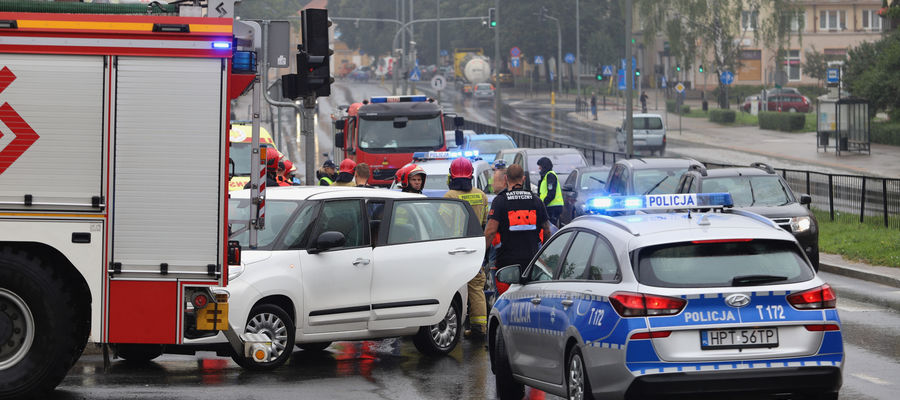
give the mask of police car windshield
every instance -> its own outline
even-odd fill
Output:
[[[277,200],[266,200],[265,229],[258,231],[258,250],[268,250],[294,248],[300,244],[307,229],[315,215],[314,210],[318,207],[313,207],[314,202]],[[229,204],[229,223],[231,227],[231,235],[228,239],[239,241],[243,249],[248,249],[249,243],[249,233],[248,224],[251,209],[249,199],[230,199]],[[280,240],[276,241],[279,235],[289,222],[288,230]]]
[[[440,117],[435,115],[424,117],[410,117],[404,128],[394,128],[393,116],[383,119],[372,119],[364,118],[360,120],[359,135],[359,148],[376,153],[380,152],[386,153],[440,150],[444,141],[444,132],[441,125]]]
[[[494,154],[502,150],[516,147],[509,139],[491,139],[489,140],[473,140],[469,143],[471,148],[479,151],[480,154]]]
[[[806,281],[813,278],[813,273],[796,244],[790,241],[757,239],[742,239],[738,241],[684,242],[653,246],[639,250],[636,274],[639,282],[646,285],[660,287],[728,287],[750,276],[771,276],[780,278],[764,284],[774,285]]]
[[[684,168],[671,168],[669,169],[642,169],[634,171],[634,192],[637,194],[666,194],[675,193],[677,184],[680,176],[688,169]]]
[[[251,147],[251,143],[231,143],[231,148],[230,150],[231,158],[235,163],[234,171],[233,172],[234,176],[250,176],[250,165],[251,155],[250,151]]]
[[[781,206],[792,202],[793,198],[788,188],[786,188],[778,177],[774,176],[735,176],[731,177],[704,178],[701,189],[703,193],[710,193],[727,192],[731,193],[735,207],[763,206]]]

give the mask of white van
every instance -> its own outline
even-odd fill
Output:
[[[662,117],[657,114],[633,114],[634,125],[633,130],[633,143],[635,152],[648,151],[651,156],[655,151],[658,156],[664,156],[666,144],[666,129]],[[627,140],[625,131],[624,120],[622,126],[616,128],[616,139],[620,151],[626,152]]]

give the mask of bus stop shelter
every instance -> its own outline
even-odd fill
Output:
[[[840,156],[842,152],[854,152],[871,154],[870,123],[867,100],[853,97],[833,99],[823,95],[817,101],[817,148],[827,152],[829,146],[833,146],[835,153]]]

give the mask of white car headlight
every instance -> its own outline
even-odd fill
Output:
[[[809,230],[811,226],[811,218],[807,216],[803,216],[799,217],[795,217],[791,218],[790,226],[791,225],[792,232],[797,233],[803,232]]]
[[[228,268],[228,277],[229,281],[232,281],[238,277],[244,272],[246,267],[242,264],[238,265],[229,265]]]

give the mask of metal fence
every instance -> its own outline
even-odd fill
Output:
[[[890,228],[900,228],[900,179],[857,175],[832,174],[803,170],[776,168],[795,193],[806,193],[812,197],[812,207],[828,213],[832,221],[850,221],[882,224]],[[519,147],[540,148],[572,148],[580,150],[588,162],[594,165],[607,165],[615,163],[617,159],[627,158],[627,154],[592,147],[584,143],[564,142],[524,132],[503,128],[500,133],[507,134],[515,140]],[[497,133],[495,126],[466,120],[463,128],[473,130],[480,133]],[[697,160],[705,163],[708,168],[735,167],[736,165],[712,163]]]

